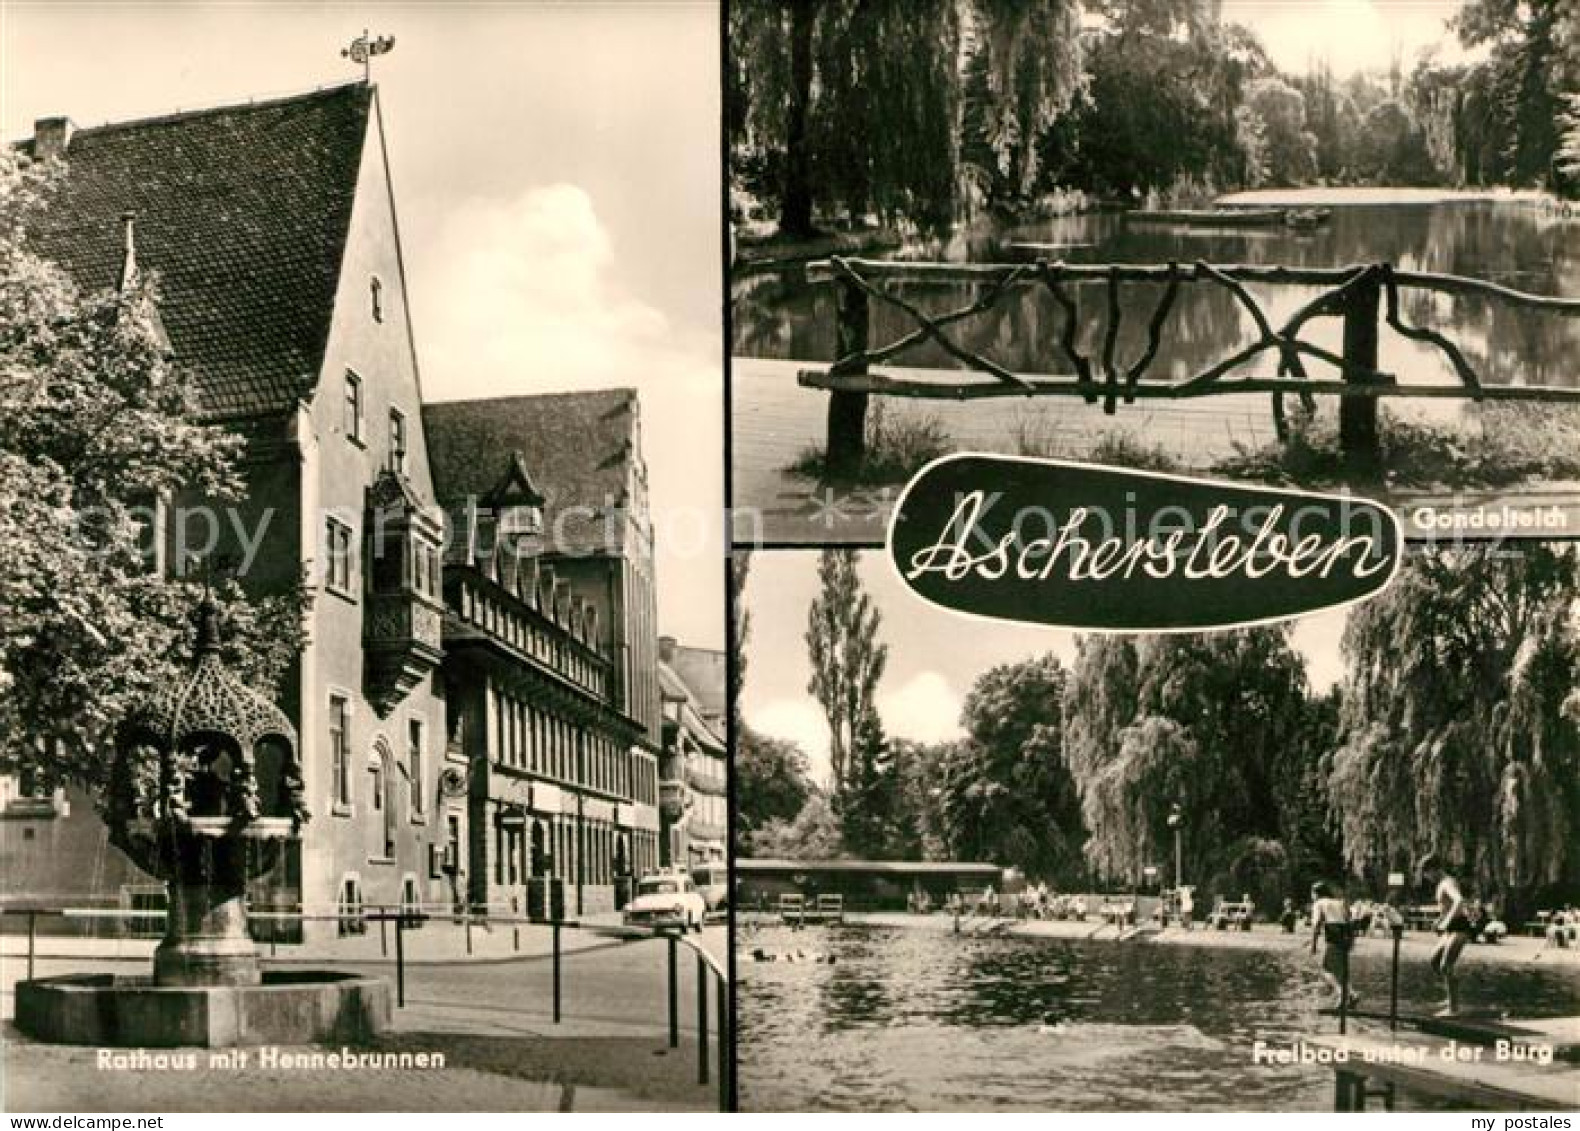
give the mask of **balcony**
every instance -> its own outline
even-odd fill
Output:
[[[676,822],[683,818],[691,805],[690,792],[685,782],[680,780],[665,780],[660,782],[660,811],[663,818],[671,823]]]
[[[687,779],[689,786],[697,792],[717,796],[724,795],[727,791],[725,774],[722,764],[703,759],[693,760],[688,768]]]
[[[370,596],[367,601],[364,629],[364,646],[367,670],[366,681],[369,699],[381,715],[385,715],[414,688],[431,674],[442,659],[442,612],[418,594],[395,593]]]
[[[439,528],[436,517],[421,504],[402,475],[386,469],[368,491],[368,529],[378,532],[367,547],[368,581],[363,628],[366,691],[379,716],[384,716],[435,670],[442,659],[443,608],[440,597]]]

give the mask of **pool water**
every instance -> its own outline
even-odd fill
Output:
[[[794,932],[782,927],[741,924],[738,936],[738,1063],[740,1098],[744,1110],[1332,1110],[1332,1070],[1319,1066],[1252,1064],[1254,1042],[1288,1048],[1302,1036],[1336,1032],[1337,1020],[1315,1013],[1325,994],[1313,962],[1301,952],[1015,938],[963,938],[938,930],[850,925]],[[1474,952],[1461,968],[1466,1009],[1526,1017],[1580,1014],[1580,973],[1572,967],[1507,966],[1476,962]],[[1389,965],[1385,944],[1373,943],[1357,952],[1352,984],[1372,1008],[1387,1008]],[[1440,996],[1424,962],[1406,958],[1400,973],[1401,1011],[1434,1009]],[[755,948],[832,956],[835,963],[757,963],[749,957]],[[1401,1095],[1400,1108],[1432,1108],[1430,1097]]]

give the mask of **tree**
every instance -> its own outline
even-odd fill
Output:
[[[876,712],[869,712],[857,728],[847,783],[833,798],[836,811],[840,817],[843,843],[849,851],[860,857],[871,859],[892,859],[914,857],[919,847],[916,814],[908,808],[899,765]]]
[[[863,587],[857,572],[858,553],[847,549],[828,549],[821,551],[818,570],[820,589],[809,610],[806,638],[812,671],[808,689],[822,708],[830,733],[830,759],[834,792],[836,796],[848,781],[850,751],[854,746],[857,728],[875,711],[874,695],[887,663],[887,647],[876,639],[882,616]]]
[[[1563,95],[1580,87],[1580,6],[1573,0],[1467,0],[1454,20],[1461,40],[1468,47],[1487,47],[1489,57],[1478,66],[1490,87],[1488,137],[1496,141],[1498,159],[1495,178],[1516,185],[1551,183],[1555,172],[1555,159],[1561,145],[1560,122],[1564,108]]]
[[[190,576],[168,576],[152,568],[150,520],[157,500],[190,495],[221,505],[241,497],[241,440],[196,418],[193,377],[171,356],[157,321],[157,280],[130,276],[120,290],[83,295],[63,272],[26,250],[27,218],[47,205],[54,172],[0,151],[0,385],[0,718],[0,755],[46,786],[75,780],[95,789],[106,780],[113,727],[156,688],[179,680],[193,651],[195,606],[205,586]],[[210,577],[209,585],[225,626],[224,657],[245,681],[271,692],[300,649],[303,607],[300,591],[254,602],[233,579]]]
[[[1390,99],[1376,105],[1364,116],[1356,146],[1355,157],[1358,172],[1377,183],[1421,183],[1432,180],[1432,163],[1424,135],[1401,102]]]
[[[1074,879],[1081,871],[1081,850],[1084,834],[1077,796],[1063,757],[1063,703],[1068,675],[1057,657],[1051,654],[995,667],[977,678],[966,698],[961,717],[969,738],[951,749],[941,775],[943,824],[950,847],[957,857],[1018,865],[1031,874],[1060,881]]]
[[[949,829],[943,807],[945,768],[957,751],[958,743],[926,743],[891,737],[890,750],[899,784],[900,804],[907,823],[906,831],[913,839],[897,848],[897,854],[910,858],[931,861],[952,860]]]
[[[749,550],[739,550],[731,553],[729,575],[730,591],[729,596],[733,627],[730,644],[732,661],[727,672],[727,695],[731,734],[741,734],[744,729],[741,700],[747,666],[746,646],[750,636],[751,618],[744,597],[751,561]]]
[[[1316,172],[1319,177],[1334,181],[1344,179],[1351,169],[1354,159],[1354,148],[1360,129],[1360,114],[1351,95],[1336,82],[1329,65],[1323,62],[1305,75],[1295,77],[1292,81],[1306,99],[1307,123],[1315,141]]]
[[[1580,733],[1570,703],[1580,680],[1580,632],[1575,612],[1580,595],[1580,567],[1571,548],[1527,542],[1518,555],[1480,548],[1413,556],[1393,586],[1352,614],[1344,639],[1346,672],[1339,747],[1333,757],[1329,782],[1332,811],[1343,833],[1345,861],[1356,874],[1378,879],[1385,871],[1403,869],[1430,849],[1458,865],[1483,896],[1499,893],[1514,901],[1526,901],[1548,885],[1572,888],[1580,879]]]
[[[1561,120],[1562,133],[1558,161],[1560,171],[1567,176],[1580,180],[1580,93],[1565,96],[1566,109]]]
[[[1308,183],[1316,174],[1316,137],[1307,127],[1307,111],[1305,99],[1301,92],[1276,76],[1254,80],[1247,89],[1246,105],[1262,124],[1262,136],[1269,179],[1276,184],[1295,185]]]
[[[977,142],[993,200],[1009,203],[1030,197],[1040,174],[1041,137],[1072,105],[1085,82],[1082,60],[1079,5],[1071,0],[976,0],[977,47],[967,65],[966,113],[973,125],[967,128],[965,146]]]
[[[932,223],[947,221],[953,214],[957,145],[959,18],[955,0],[758,0],[730,6],[731,71],[727,96],[734,168],[755,179],[776,199],[780,232],[798,237],[812,234],[817,211],[841,208],[858,220],[870,209]]]
[[[757,0],[730,6],[731,69],[727,77],[726,113],[732,152],[731,173],[741,187],[768,195],[776,204],[781,234],[812,235],[817,216],[841,213],[858,224],[870,215],[933,229],[944,227],[982,198],[1024,199],[1038,179],[1040,134],[1068,108],[1083,81],[1077,0]]]
[[[1286,841],[1299,823],[1298,798],[1284,784],[1301,777],[1289,754],[1315,755],[1301,740],[1307,724],[1304,662],[1290,646],[1286,628],[1260,628],[1199,635],[1082,638],[1066,698],[1066,759],[1077,787],[1089,836],[1085,856],[1099,873],[1115,879],[1134,879],[1145,864],[1160,862],[1171,849],[1167,818],[1176,804],[1185,816],[1181,845],[1188,873],[1208,878],[1229,869],[1250,838]]]
[[[807,798],[801,809],[791,821],[771,820],[751,837],[750,852],[759,857],[815,861],[844,858],[847,854],[842,841],[840,821],[823,791],[814,791]]]
[[[1205,186],[1246,183],[1248,155],[1241,146],[1249,136],[1242,111],[1246,83],[1272,70],[1265,53],[1250,31],[1218,20],[1217,5],[1199,0],[1109,0],[1096,6],[1101,18],[1084,52],[1089,79],[1078,105],[1047,135],[1048,161],[1057,173],[1077,186],[1099,192],[1167,190],[1190,180]]]
[[[755,831],[772,823],[792,821],[802,808],[813,791],[806,755],[794,743],[766,736],[743,724],[735,732],[735,744],[732,764],[735,797],[734,826],[743,843],[750,843]]]
[[[1461,169],[1459,146],[1461,114],[1465,99],[1464,86],[1467,71],[1464,67],[1439,65],[1432,58],[1423,58],[1412,72],[1406,88],[1405,103],[1421,134],[1425,151],[1431,165],[1434,180],[1451,183],[1460,179]]]

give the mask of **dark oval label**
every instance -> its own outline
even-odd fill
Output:
[[[1184,631],[1245,625],[1288,618],[1361,600],[1382,591],[1400,567],[1403,543],[1399,521],[1390,509],[1360,497],[1279,489],[1060,461],[967,454],[945,457],[925,467],[904,489],[891,518],[888,543],[891,560],[908,587],[933,604],[962,613],[1086,630]]]

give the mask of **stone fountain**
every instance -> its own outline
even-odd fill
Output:
[[[78,1044],[167,1047],[365,1041],[389,1021],[389,989],[384,979],[312,970],[263,970],[247,927],[247,883],[275,868],[285,845],[299,838],[306,814],[296,731],[280,708],[239,681],[220,660],[216,608],[207,600],[201,606],[191,674],[158,692],[147,706],[132,713],[120,726],[104,811],[112,842],[144,870],[166,881],[169,895],[166,933],[155,952],[152,978],[89,974],[21,981],[16,986],[16,1022],[20,1030],[42,1040]]]

